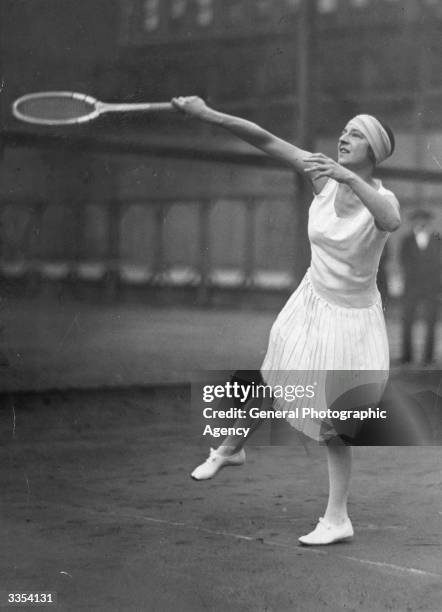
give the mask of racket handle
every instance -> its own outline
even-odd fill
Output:
[[[132,112],[136,111],[138,112],[142,111],[147,112],[167,112],[176,111],[175,107],[169,102],[140,103],[99,103],[97,105],[97,109],[99,113],[108,112]]]

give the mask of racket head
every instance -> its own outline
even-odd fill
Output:
[[[27,94],[17,99],[12,106],[12,114],[18,119],[25,122],[34,124],[51,126],[72,125],[84,123],[94,119],[100,114],[99,103],[95,98],[81,93],[66,91],[50,91],[46,92],[39,92]]]

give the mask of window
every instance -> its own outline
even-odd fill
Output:
[[[286,5],[288,10],[293,12],[299,9],[301,2],[301,0],[286,0]]]
[[[160,21],[159,4],[160,0],[144,0],[144,11],[143,22],[145,31],[149,32],[153,32],[159,27]]]
[[[367,7],[370,3],[370,0],[351,0],[351,5],[356,8],[363,8]]]
[[[196,16],[197,24],[201,27],[207,27],[211,24],[213,20],[214,14],[213,0],[197,0],[197,12]]]
[[[334,12],[337,10],[338,6],[338,0],[319,0],[318,5],[318,11],[321,13],[329,13]]]
[[[187,0],[171,0],[170,7],[170,17],[174,20],[179,20],[183,18],[186,12],[187,8]]]

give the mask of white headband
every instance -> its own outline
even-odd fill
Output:
[[[379,164],[391,155],[392,151],[392,144],[387,132],[380,122],[373,116],[365,114],[360,114],[349,121],[348,126],[356,128],[365,136],[373,151],[377,165]]]

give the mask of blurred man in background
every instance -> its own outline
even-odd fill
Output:
[[[412,328],[418,313],[420,305],[422,309],[422,316],[426,326],[426,331],[423,356],[423,364],[429,364],[434,361],[434,349],[435,331],[439,307],[441,258],[441,243],[440,236],[434,232],[431,226],[433,215],[429,210],[422,209],[413,211],[410,217],[413,230],[404,237],[400,250],[400,259],[404,276],[404,288],[402,322],[402,363],[408,363],[413,360],[412,341]]]
[[[387,266],[389,255],[388,244],[387,242],[381,255],[377,276],[377,285],[381,296],[383,307],[384,312],[386,312],[388,304],[389,294]]]

